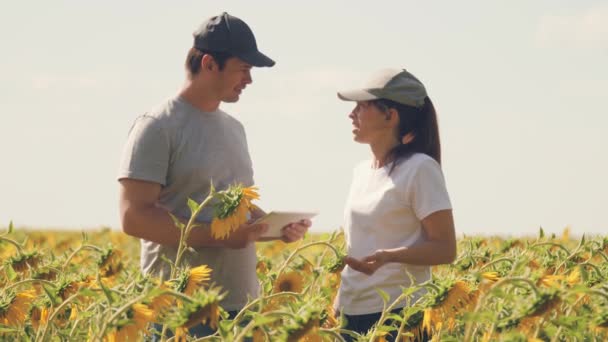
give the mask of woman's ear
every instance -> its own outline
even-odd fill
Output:
[[[407,133],[403,138],[402,136],[401,143],[404,145],[411,143],[414,140],[415,136],[412,132]]]
[[[399,116],[397,110],[393,108],[389,108],[387,114],[388,114],[386,118],[387,120],[388,121],[392,121],[396,123],[398,126],[399,122]]]

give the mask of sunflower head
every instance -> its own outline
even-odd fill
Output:
[[[111,247],[104,250],[97,262],[100,272],[101,277],[110,277],[117,274],[123,268],[123,264],[121,258],[121,253]]]
[[[211,232],[213,237],[217,239],[224,239],[228,236],[241,225],[247,221],[247,215],[252,206],[251,200],[259,199],[256,187],[245,187],[240,184],[230,186],[225,191],[213,192],[215,201],[214,204],[214,213],[211,225]]]
[[[299,341],[307,336],[315,335],[319,328],[322,311],[318,309],[318,305],[313,303],[314,299],[310,303],[306,304],[299,310],[299,314],[293,321],[286,325],[286,330],[288,335],[287,340],[289,342],[294,342]]]
[[[533,317],[541,316],[548,312],[557,306],[560,302],[560,297],[558,291],[554,290],[541,293],[536,299],[533,303],[531,307],[525,312],[525,315]]]
[[[332,259],[327,267],[328,272],[333,273],[341,273],[345,266],[345,260],[344,262],[345,255],[341,253],[339,253],[341,254]]]
[[[5,326],[16,327],[23,325],[23,324],[27,318],[30,311],[30,307],[35,298],[35,290],[27,290],[19,293],[5,293],[0,299],[0,324]]]
[[[41,256],[39,252],[35,251],[31,251],[20,254],[12,256],[5,261],[5,263],[11,266],[15,271],[19,272],[23,272],[31,268],[35,268],[39,264],[41,260]]]
[[[211,288],[204,291],[195,292],[192,297],[192,302],[182,302],[182,305],[173,308],[173,312],[167,316],[168,320],[168,325],[173,328],[188,328],[200,323],[207,324],[215,329],[217,326],[222,310],[218,303],[224,298],[225,294],[221,293],[219,288]]]
[[[156,313],[149,306],[139,303],[135,303],[137,304],[133,304],[129,310],[127,310],[127,317],[140,329],[144,329],[148,323],[153,322],[156,317]]]
[[[273,293],[286,292],[294,292],[298,293],[302,291],[303,287],[304,280],[302,276],[299,272],[292,271],[287,273],[282,273],[275,281],[273,288]]]
[[[211,269],[206,265],[202,265],[197,267],[186,270],[181,273],[176,283],[175,288],[177,291],[182,292],[188,295],[192,295],[196,291],[206,285],[210,277]]]

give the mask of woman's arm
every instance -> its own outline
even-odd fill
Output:
[[[379,268],[385,264],[391,262],[395,262],[416,265],[432,265],[445,264],[453,262],[456,256],[456,243],[454,223],[452,210],[443,210],[432,213],[421,221],[426,240],[413,246],[390,249],[377,250],[374,254],[367,256],[360,260],[350,257],[346,257],[345,262],[352,268],[358,271],[368,274],[372,274]]]

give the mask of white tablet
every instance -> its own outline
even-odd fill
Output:
[[[282,235],[282,228],[291,223],[295,223],[301,220],[306,219],[310,219],[318,214],[317,213],[311,212],[280,211],[273,211],[256,220],[255,223],[265,223],[269,225],[267,232],[262,237],[280,238]]]

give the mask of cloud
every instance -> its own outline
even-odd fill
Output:
[[[544,47],[588,48],[608,48],[608,6],[604,4],[575,13],[559,15],[545,15],[540,18],[536,33],[537,42]]]

